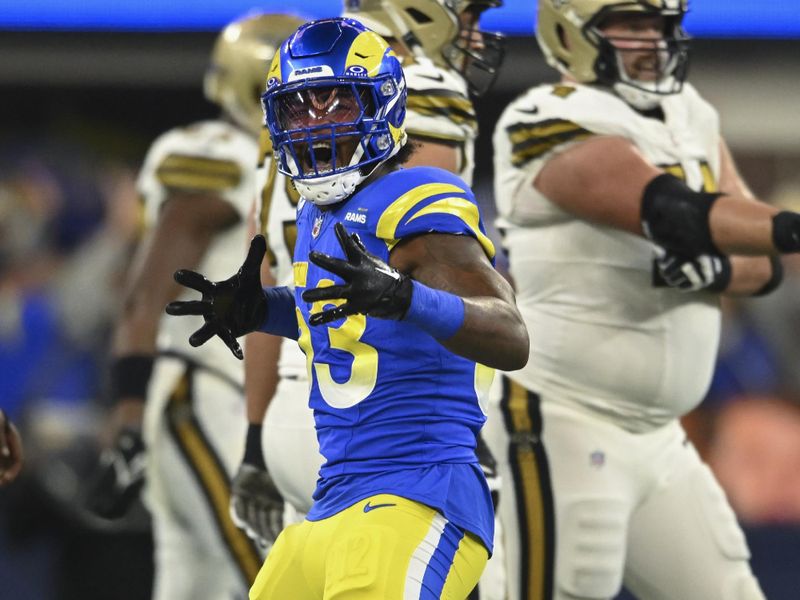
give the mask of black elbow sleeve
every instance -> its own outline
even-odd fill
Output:
[[[662,174],[649,182],[644,191],[641,204],[641,221],[646,237],[669,251],[692,256],[703,254],[721,254],[713,242],[710,229],[709,216],[712,205],[721,194],[695,192],[679,179],[669,174]]]

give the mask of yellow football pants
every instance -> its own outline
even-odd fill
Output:
[[[319,521],[306,521],[286,528],[275,542],[250,591],[250,600],[465,600],[477,583],[488,559],[488,552],[478,538],[448,522],[441,514],[426,505],[393,495],[381,494],[363,500],[329,518]]]

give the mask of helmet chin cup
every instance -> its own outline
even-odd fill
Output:
[[[340,202],[352,194],[356,188],[366,177],[361,175],[360,170],[356,170],[308,179],[294,178],[294,184],[301,196],[319,206],[331,205]]]
[[[659,93],[654,90],[650,91],[646,89],[646,84],[642,82],[637,83],[636,87],[624,81],[620,81],[613,85],[613,90],[622,100],[635,109],[642,111],[646,111],[651,110],[659,106],[665,97],[664,93]]]

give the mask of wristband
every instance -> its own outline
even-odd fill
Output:
[[[800,214],[789,211],[781,211],[774,216],[772,220],[773,228],[772,234],[773,244],[777,250],[783,253],[800,252]]]
[[[115,358],[112,362],[110,368],[110,380],[111,398],[115,401],[125,398],[139,398],[144,400],[154,365],[154,359],[153,355],[137,354],[132,354]]]
[[[296,306],[294,294],[287,286],[281,287],[268,287],[263,289],[267,302],[266,318],[259,327],[258,331],[297,340],[299,336],[299,330],[295,310]]]
[[[411,301],[403,320],[414,324],[439,340],[445,340],[450,338],[462,327],[465,317],[465,309],[463,299],[456,295],[444,291],[433,289],[422,284],[412,279],[412,292]]]
[[[262,448],[262,425],[250,423],[248,427],[246,438],[245,453],[242,462],[266,471],[266,465],[264,459]]]

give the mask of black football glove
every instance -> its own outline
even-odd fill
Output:
[[[145,447],[140,433],[137,429],[125,428],[120,431],[112,447],[108,448],[101,453],[99,465],[94,479],[89,486],[85,504],[87,509],[94,514],[105,519],[118,519],[124,516],[137,499],[145,481]]]
[[[380,318],[398,320],[403,318],[411,302],[412,282],[410,278],[391,267],[379,258],[367,251],[357,234],[349,234],[342,223],[335,224],[336,234],[347,260],[338,259],[325,254],[313,251],[309,255],[309,259],[315,264],[344,279],[344,284],[306,290],[301,296],[305,302],[315,302],[325,300],[345,300],[339,306],[311,315],[309,322],[312,325],[321,325],[354,314],[363,314]]]
[[[245,531],[249,537],[265,548],[273,544],[283,527],[283,517],[284,501],[267,470],[243,461],[232,481],[229,511],[234,524]]]
[[[653,278],[653,287],[660,287],[668,286],[687,292],[705,290],[715,292],[721,292],[728,288],[731,277],[731,266],[730,261],[725,255],[705,254],[693,257],[682,256],[673,252],[659,250],[658,254],[654,261]]]
[[[266,249],[266,241],[262,235],[256,235],[251,242],[248,254],[242,266],[236,274],[224,281],[212,282],[199,273],[189,270],[179,270],[173,275],[179,284],[201,292],[202,298],[198,301],[174,301],[167,305],[166,312],[171,315],[200,315],[204,317],[205,324],[190,336],[189,343],[194,347],[200,346],[215,335],[219,336],[237,358],[243,359],[243,353],[236,338],[255,330],[263,323],[267,313],[267,301],[261,285],[260,272],[261,265]]]

